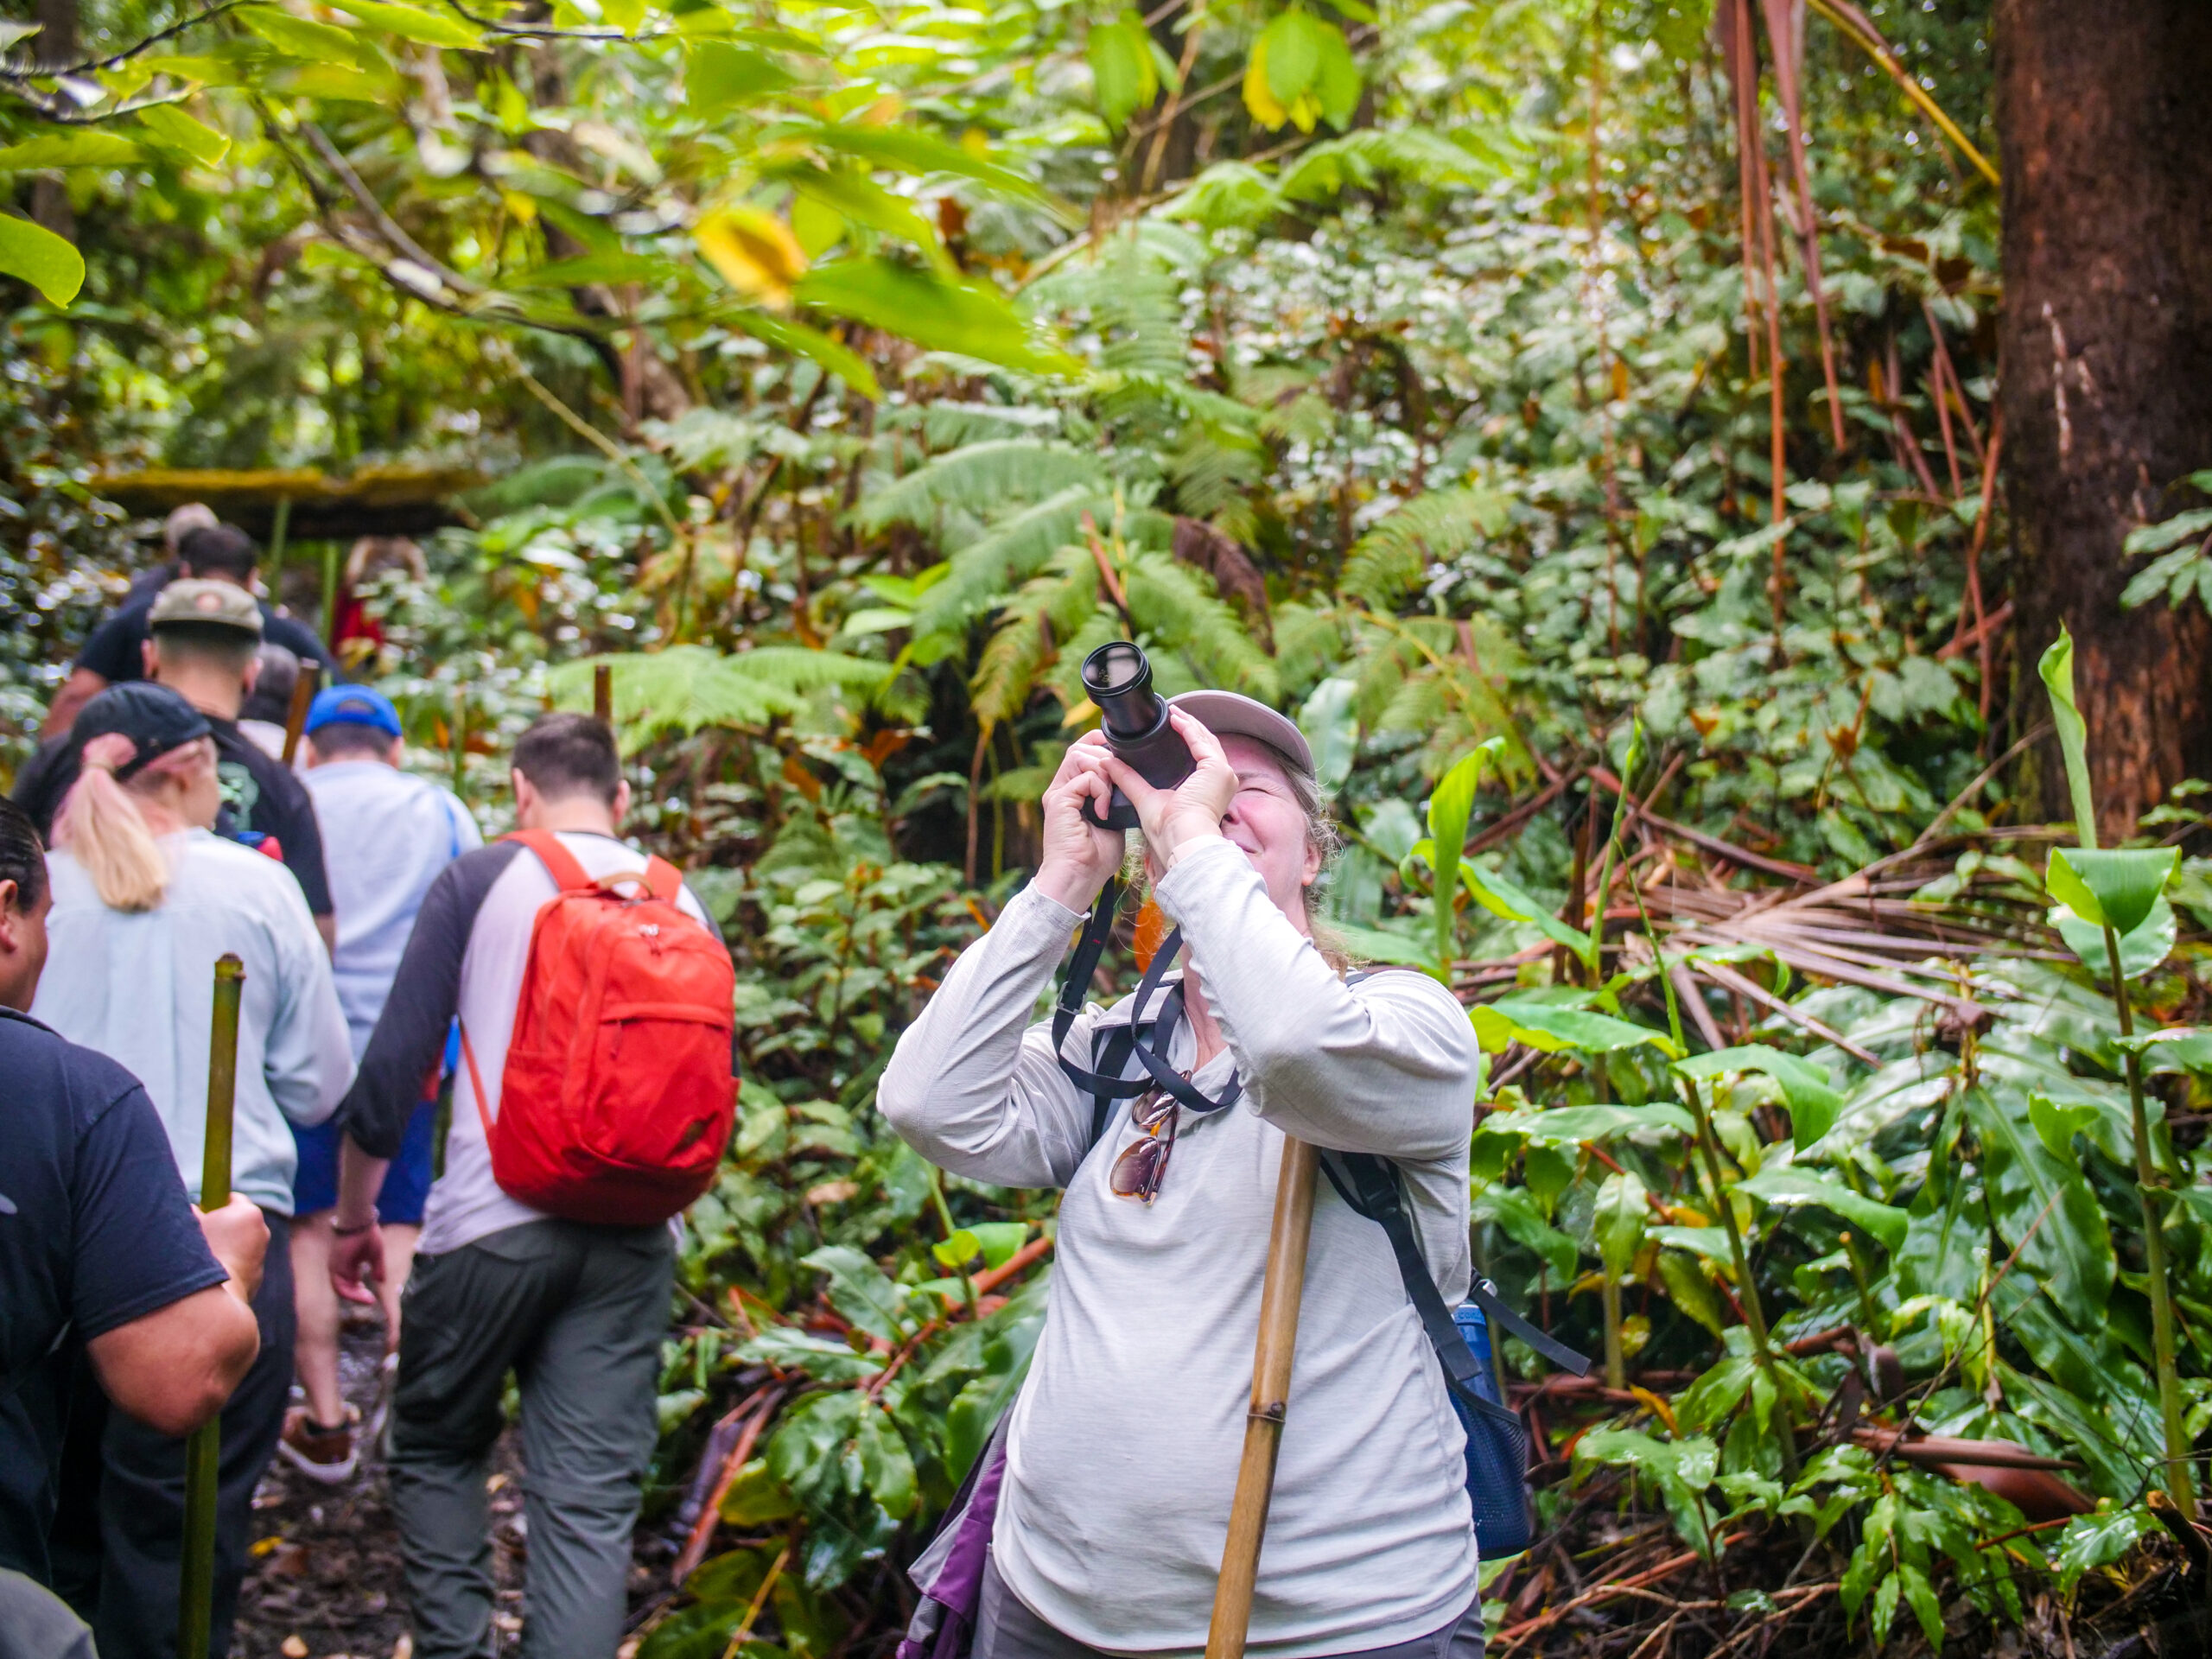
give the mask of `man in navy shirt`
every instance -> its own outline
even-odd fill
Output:
[[[109,685],[148,677],[143,656],[158,589],[128,601],[94,630],[51,705],[41,736],[50,739],[67,730],[81,706]],[[258,550],[251,538],[232,526],[218,524],[188,531],[178,544],[175,576],[221,581],[251,592],[257,567]],[[263,622],[262,638],[289,649],[302,659],[327,663],[331,657],[310,628],[257,599]]]
[[[48,890],[42,848],[22,810],[0,801],[0,1567],[50,1584],[49,1536],[57,1502],[66,1404],[73,1366],[85,1360],[115,1406],[166,1433],[181,1435],[217,1413],[258,1352],[258,1330],[248,1300],[258,1283],[268,1230],[258,1209],[244,1198],[203,1217],[189,1205],[163,1127],[139,1083],[114,1062],[63,1039],[26,1014],[45,961]]]

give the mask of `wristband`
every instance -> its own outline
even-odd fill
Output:
[[[369,1231],[378,1224],[375,1219],[351,1228],[337,1224],[334,1220],[332,1230],[334,1237],[344,1238],[359,1236]]]

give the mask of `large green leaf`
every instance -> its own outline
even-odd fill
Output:
[[[2076,836],[2083,849],[2094,849],[2097,844],[2094,799],[2091,792],[2086,756],[2086,725],[2075,702],[2073,676],[2073,642],[2069,632],[2063,624],[2057,639],[2048,647],[2038,663],[2038,671],[2047,688],[2063,753],[2075,819]]]
[[[0,170],[14,171],[64,168],[120,165],[137,160],[145,153],[138,144],[113,134],[86,130],[67,130],[59,132],[45,133],[0,149]]]
[[[172,105],[162,105],[140,111],[137,118],[142,128],[157,145],[194,162],[211,166],[221,161],[231,147],[232,140]]]
[[[2111,926],[2124,937],[2145,923],[2178,864],[2179,850],[2174,848],[2096,850],[2086,849],[2056,849],[2051,855],[2045,878],[2049,893],[2094,927]]]
[[[1548,1053],[1573,1049],[1596,1054],[1647,1044],[1671,1054],[1675,1047],[1668,1033],[1601,1014],[1522,999],[1507,998],[1491,1004],[1475,1004],[1470,1010],[1471,1020],[1485,1051],[1498,1052],[1514,1040]]]
[[[1149,105],[1158,95],[1159,78],[1149,37],[1141,19],[1135,11],[1125,11],[1111,22],[1094,23],[1090,31],[1086,50],[1099,111],[1109,127],[1118,131],[1135,111]]]
[[[2164,1530],[2156,1515],[2146,1507],[2139,1506],[2113,1511],[2075,1516],[2065,1524],[2054,1560],[2061,1595],[2069,1595],[2088,1572],[2117,1562],[2145,1537],[2157,1536]]]
[[[1826,1209],[1874,1236],[1892,1254],[1903,1245],[1910,1219],[1906,1212],[1853,1192],[1838,1175],[1818,1175],[1793,1168],[1770,1168],[1739,1184],[1736,1189],[1777,1207],[1811,1205]]]
[[[1593,1227],[1605,1270],[1616,1281],[1628,1272],[1643,1243],[1649,1215],[1648,1191],[1641,1179],[1630,1172],[1610,1174],[1599,1189],[1593,1217]]]
[[[1533,924],[1547,937],[1586,960],[1591,943],[1589,935],[1558,919],[1534,898],[1502,874],[1484,869],[1471,861],[1461,861],[1460,876],[1476,901],[1501,918]]]
[[[383,72],[389,67],[378,48],[351,29],[298,16],[278,6],[257,4],[242,7],[234,14],[245,27],[284,54],[310,63],[345,63],[366,72]]]
[[[913,1460],[897,1427],[880,1408],[873,1406],[858,1416],[855,1435],[864,1483],[875,1503],[894,1519],[903,1519],[912,1513],[919,1498]]]
[[[2096,1198],[2071,1159],[2057,1157],[2037,1133],[2029,1102],[1977,1086],[1965,1091],[1965,1107],[1980,1147],[1986,1196],[1997,1231],[2020,1256],[2015,1271],[2027,1271],[2041,1282],[2069,1319],[2086,1330],[2102,1323],[2116,1268],[2109,1229]]]
[[[1544,1262],[1554,1281],[1563,1285],[1573,1280],[1579,1253],[1573,1238],[1546,1220],[1535,1200],[1523,1187],[1496,1184],[1484,1187],[1472,1200],[1471,1218],[1477,1223],[1493,1222],[1514,1242],[1535,1252]]]
[[[480,48],[483,43],[480,31],[455,16],[388,0],[332,0],[338,9],[353,15],[374,29],[427,45],[460,48]]]
[[[83,260],[73,245],[33,222],[0,210],[0,272],[26,281],[52,305],[65,306],[71,302],[82,287],[85,273]]]
[[[842,259],[810,269],[797,285],[794,296],[802,303],[914,340],[922,346],[1043,374],[1079,373],[1082,365],[1058,349],[1033,342],[1027,325],[996,294],[879,257]]]
[[[1702,1054],[1675,1062],[1674,1069],[1683,1076],[1698,1078],[1751,1071],[1773,1077],[1781,1086],[1791,1114],[1793,1141],[1797,1151],[1805,1152],[1828,1131],[1844,1098],[1830,1084],[1825,1071],[1817,1065],[1763,1045],[1749,1045]]]
[[[1658,1102],[1639,1107],[1615,1105],[1573,1106],[1497,1116],[1485,1121],[1485,1129],[1517,1135],[1535,1145],[1573,1145],[1601,1141],[1618,1135],[1670,1133],[1688,1137],[1695,1135],[1695,1123],[1684,1109],[1670,1103]]]
[[[1308,740],[1314,753],[1318,783],[1324,798],[1332,798],[1348,778],[1357,756],[1360,731],[1356,703],[1358,690],[1357,682],[1346,677],[1336,677],[1323,679],[1306,697],[1300,710],[1297,725]]]
[[[889,1343],[899,1343],[907,1335],[904,1294],[868,1256],[849,1245],[825,1245],[801,1259],[804,1264],[830,1275],[829,1299],[831,1304],[855,1328]]]
[[[2118,939],[2120,975],[2131,981],[2155,970],[2171,953],[2177,938],[2177,921],[2169,903],[2163,896],[2155,900],[2145,920]],[[2084,919],[2068,906],[2052,906],[2048,917],[2069,950],[2101,981],[2109,976],[2110,963],[2103,928]]]
[[[685,105],[694,113],[708,117],[777,94],[798,85],[797,78],[766,54],[746,46],[711,41],[700,42],[690,49],[684,69]]]
[[[1454,764],[1438,782],[1427,804],[1428,856],[1433,873],[1433,929],[1438,962],[1448,963],[1452,957],[1461,856],[1475,796],[1484,766],[1503,742],[1493,737]]]

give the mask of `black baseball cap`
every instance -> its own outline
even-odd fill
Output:
[[[122,782],[169,752],[213,733],[208,721],[184,696],[172,688],[150,681],[130,681],[109,687],[92,697],[79,713],[71,732],[71,747],[80,754],[87,741],[104,734],[119,734],[136,745],[136,756],[114,774]]]

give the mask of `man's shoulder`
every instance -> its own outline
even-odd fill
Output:
[[[264,791],[274,793],[294,804],[305,803],[308,794],[296,772],[262,748],[236,721],[210,718],[209,721],[219,755],[245,766]]]
[[[264,639],[291,650],[304,660],[311,658],[320,662],[324,655],[322,642],[308,626],[296,618],[276,608],[264,600],[260,601],[264,620]]]
[[[70,1103],[81,1129],[107,1108],[141,1086],[134,1074],[107,1056],[73,1042],[29,1014],[0,1007],[0,1075],[10,1079],[10,1096],[34,1099],[48,1091],[58,1092]]]

